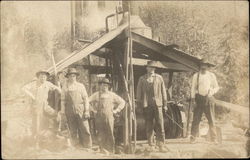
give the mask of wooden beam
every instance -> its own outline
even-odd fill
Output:
[[[198,71],[199,68],[198,63],[196,63],[188,58],[184,58],[184,56],[188,56],[189,55],[184,55],[185,53],[176,49],[170,49],[168,48],[163,44],[147,38],[138,34],[132,32],[132,37],[133,41],[134,41],[141,44],[142,45],[155,51],[176,61],[196,71]],[[191,55],[190,57],[192,57]]]
[[[230,110],[240,114],[244,116],[249,116],[249,107],[245,107],[238,105],[234,104],[219,100],[215,99],[214,100],[214,101],[217,107],[218,106],[224,107]]]
[[[186,66],[179,63],[167,62],[159,61],[159,68],[161,68],[171,70],[175,70],[186,71],[190,72],[195,71],[193,70],[188,67],[186,67]],[[151,61],[147,59],[145,59],[133,58],[133,64],[135,65],[142,66],[146,65],[148,61]]]
[[[57,63],[56,66],[58,70],[59,71],[80,60],[90,54],[94,52],[99,49],[107,43],[119,35],[123,32],[126,27],[127,29],[128,24],[126,23],[109,32],[104,35],[98,39],[94,42],[90,44],[81,50],[80,51],[76,51],[71,54],[67,57]],[[52,67],[47,70],[50,74],[52,74],[54,73],[53,68],[54,67]]]

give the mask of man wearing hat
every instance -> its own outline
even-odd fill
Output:
[[[114,114],[116,114],[121,111],[124,107],[125,105],[125,101],[119,96],[113,92],[109,91],[110,84],[111,84],[109,80],[107,78],[103,78],[98,82],[99,84],[99,91],[95,92],[94,94],[90,96],[89,101],[93,103],[97,103],[91,108],[96,112],[96,125],[98,138],[100,149],[101,152],[106,154],[113,153],[114,153],[114,147],[115,143],[114,134]]]
[[[88,96],[85,87],[82,83],[77,82],[76,77],[80,75],[79,74],[75,68],[69,68],[67,73],[66,76],[68,79],[64,86],[63,85],[61,96],[61,113],[66,115],[67,121],[69,127],[71,140],[73,145],[76,146],[79,144],[83,147],[87,148],[91,148],[92,146],[92,140],[91,138],[88,120],[89,116],[90,118],[89,111],[89,105]]]
[[[161,75],[155,73],[155,69],[159,66],[157,61],[148,61],[147,66],[146,64],[147,73],[139,78],[139,81],[137,87],[137,96],[136,96],[138,104],[139,107],[143,107],[143,111],[146,125],[146,130],[149,147],[150,151],[152,151],[154,147],[153,141],[154,133],[154,129],[156,133],[156,143],[159,148],[161,152],[167,151],[164,148],[165,133],[164,129],[163,108],[167,111],[167,97],[165,85],[163,79]]]
[[[33,81],[22,88],[25,93],[31,98],[31,103],[32,123],[32,135],[36,138],[37,138],[40,131],[47,128],[48,126],[46,122],[45,114],[50,115],[56,115],[56,113],[53,108],[48,105],[48,100],[47,102],[48,96],[48,92],[51,90],[58,90],[58,92],[62,92],[60,88],[47,81],[48,76],[49,78],[49,74],[46,70],[41,70],[36,73],[37,80]]]
[[[219,90],[219,87],[216,78],[215,74],[212,73],[207,70],[209,67],[213,67],[214,65],[210,63],[209,63],[207,59],[201,59],[200,64],[200,68],[199,72],[194,74],[193,76],[191,90],[191,99],[192,103],[196,102],[196,103],[193,113],[193,120],[191,130],[191,135],[190,140],[193,144],[196,140],[196,136],[197,138],[199,130],[199,126],[202,116],[203,112],[205,113],[207,120],[208,118],[209,127],[209,131],[211,136],[211,140],[216,143],[216,137],[214,113],[214,107],[213,109],[214,104],[212,100],[213,95]]]
[[[64,84],[65,86],[66,80],[66,74],[68,74],[64,71],[59,71],[57,74],[56,78],[55,76],[55,83],[61,90]],[[55,105],[55,109],[58,113],[61,109],[61,93],[57,92],[56,91],[54,96],[56,96],[51,98],[55,98],[52,100],[55,100],[54,107]]]

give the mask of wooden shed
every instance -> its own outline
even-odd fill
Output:
[[[54,69],[56,65],[57,71],[60,71],[70,66],[74,66],[78,62],[90,55],[94,55],[105,59],[105,66],[88,64],[90,65],[83,64],[84,68],[88,70],[90,74],[107,74],[112,82],[112,90],[126,99],[127,103],[123,113],[123,138],[122,142],[125,147],[130,148],[133,140],[136,145],[136,139],[143,129],[141,126],[142,117],[136,114],[136,110],[135,89],[140,76],[146,73],[145,64],[150,60],[158,61],[160,65],[158,71],[159,73],[165,72],[169,72],[169,77],[168,90],[172,85],[172,80],[173,72],[193,72],[198,71],[200,59],[179,50],[177,45],[166,45],[150,38],[149,28],[146,28],[147,35],[143,35],[144,28],[140,21],[140,26],[135,26],[138,20],[135,16],[131,16],[131,18],[124,18],[118,27],[110,31],[107,28],[107,32],[94,41],[88,44],[81,50],[75,51],[62,60],[55,64],[55,66],[48,69],[51,74],[54,74]],[[92,90],[91,84],[89,89]],[[139,30],[141,26],[142,30]],[[138,122],[135,122],[137,118]]]

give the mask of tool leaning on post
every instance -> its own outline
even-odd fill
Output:
[[[57,120],[59,123],[57,131],[57,136],[61,136],[62,128],[63,123],[66,126],[67,132],[69,136],[67,138],[67,145],[70,147],[72,147],[71,140],[69,139],[72,139],[69,128],[66,116],[59,110],[63,109],[61,107],[61,93],[57,94],[56,92],[55,95],[54,102],[55,106],[55,110],[57,111]],[[56,64],[55,61],[53,52],[51,52],[51,57],[54,70],[55,76],[55,85],[56,85],[62,89],[63,85],[65,85],[65,83],[60,79],[65,78],[67,72],[63,71],[57,72]],[[61,74],[64,77],[60,77]]]

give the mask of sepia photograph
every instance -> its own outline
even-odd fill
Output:
[[[197,158],[201,159],[250,158],[249,93],[249,2],[245,0],[211,1],[194,0],[180,1],[175,0],[161,1],[132,0],[94,1],[77,0],[73,1],[21,1],[2,0],[1,5],[1,159],[192,159]]]

